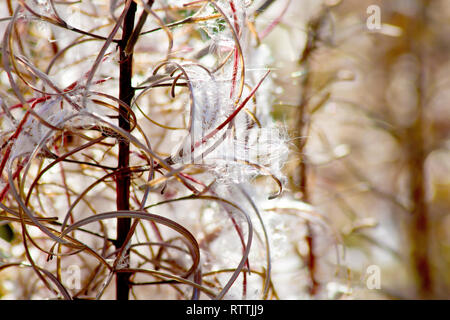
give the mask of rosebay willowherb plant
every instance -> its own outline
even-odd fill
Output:
[[[269,298],[278,297],[271,279],[271,245],[281,217],[275,214],[277,201],[272,204],[268,198],[281,197],[283,182],[282,169],[288,154],[288,140],[284,131],[270,118],[271,80],[265,62],[257,61],[261,55],[253,22],[255,14],[264,11],[273,1],[261,4],[240,0],[162,1],[144,0],[88,1],[6,0],[0,6],[10,15],[1,19],[1,105],[0,218],[3,230],[11,231],[11,237],[4,237],[0,268],[3,283],[2,294],[11,298],[117,299],[142,298]],[[289,202],[293,208],[302,204]]]

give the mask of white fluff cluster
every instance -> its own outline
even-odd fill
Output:
[[[212,41],[218,62],[226,55],[222,51],[232,56],[224,67],[219,72],[212,74],[195,65],[185,66],[191,84],[193,101],[190,116],[191,125],[188,134],[175,154],[174,160],[179,163],[201,165],[210,169],[221,182],[238,183],[246,182],[258,175],[270,175],[282,177],[281,170],[288,157],[287,134],[273,122],[268,111],[270,107],[269,95],[257,92],[236,115],[235,112],[241,105],[264,75],[264,72],[245,72],[247,60],[244,67],[237,53],[237,42],[231,30],[232,26],[240,39],[246,39],[248,31],[245,24],[246,10],[245,1],[216,1],[215,6],[211,4],[206,9],[210,15],[220,12],[226,15],[228,22],[223,18],[205,22],[204,27]],[[244,41],[239,41],[242,52],[252,65],[255,64],[243,49]],[[271,89],[266,86],[258,88],[265,90]],[[240,84],[242,74],[245,83]],[[240,85],[244,86],[240,95]],[[229,123],[222,125],[228,119]],[[269,77],[264,80],[270,82]],[[258,64],[264,64],[260,60]]]

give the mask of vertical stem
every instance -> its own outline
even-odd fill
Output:
[[[136,9],[136,3],[132,1],[124,20],[121,43],[119,43],[120,57],[119,99],[129,106],[134,95],[134,89],[132,86],[132,71],[133,53],[127,54],[125,50],[127,43],[133,32]],[[130,210],[130,177],[129,172],[125,169],[129,167],[130,157],[130,146],[129,141],[125,139],[121,139],[118,144],[118,169],[121,173],[117,176],[116,185],[116,202],[117,210]],[[128,300],[129,294],[129,280],[130,274],[121,272],[116,274],[116,296],[117,300]],[[131,218],[117,218],[117,237],[115,245],[117,249],[121,248],[125,243],[131,224]],[[126,131],[130,131],[130,116],[128,110],[121,105],[119,108],[119,127]],[[129,266],[129,252],[128,250],[123,253],[124,259],[123,263]]]
[[[419,65],[419,71],[416,88],[417,100],[417,117],[413,124],[407,129],[408,149],[407,150],[409,161],[411,181],[410,190],[412,202],[412,207],[411,211],[412,217],[411,233],[412,249],[411,255],[413,268],[416,274],[418,295],[422,299],[427,299],[432,298],[433,292],[433,280],[431,264],[429,252],[430,248],[430,229],[429,212],[426,197],[426,172],[425,163],[427,156],[427,143],[425,133],[425,129],[427,125],[425,116],[426,76],[426,48],[429,44],[426,37],[427,19],[426,8],[428,4],[429,0],[421,0],[422,10],[419,10],[418,16],[415,20],[415,26],[409,34],[409,42],[413,53],[417,56]]]
[[[319,15],[311,20],[308,25],[308,36],[306,46],[299,60],[299,64],[303,64],[306,72],[302,82],[302,89],[300,105],[298,107],[298,111],[296,121],[297,133],[301,138],[298,143],[297,147],[300,155],[299,159],[297,175],[297,181],[298,189],[304,202],[310,202],[310,195],[308,181],[308,170],[307,159],[305,153],[305,148],[307,141],[309,126],[309,101],[311,93],[311,84],[310,65],[309,61],[316,47],[316,43],[318,39],[318,32],[324,17],[321,11]],[[317,260],[315,253],[315,235],[311,224],[308,220],[306,223],[307,231],[306,240],[308,247],[308,255],[306,258],[306,263],[309,273],[310,283],[309,290],[310,296],[315,296],[319,288],[319,283],[316,276]]]
[[[421,298],[429,298],[432,290],[431,270],[428,256],[429,228],[429,224],[428,213],[425,195],[425,169],[424,171],[425,154],[423,149],[422,124],[421,115],[411,129],[414,139],[412,139],[415,143],[410,149],[411,186],[411,196],[413,200],[412,217],[412,261],[416,275],[419,294]]]

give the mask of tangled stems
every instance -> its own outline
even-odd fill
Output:
[[[241,41],[244,32],[245,14],[243,7],[235,2],[204,1],[179,7],[156,7],[158,3],[127,0],[111,9],[111,17],[102,23],[90,25],[88,31],[69,25],[59,12],[63,4],[50,0],[45,10],[31,6],[26,0],[20,0],[16,9],[12,9],[13,0],[7,0],[12,12],[2,41],[2,63],[14,96],[2,103],[1,121],[2,131],[0,171],[1,183],[1,221],[16,226],[24,249],[23,262],[3,264],[0,270],[15,268],[33,271],[42,287],[43,294],[65,299],[110,297],[111,283],[115,277],[115,298],[122,301],[137,296],[138,287],[169,284],[179,298],[200,299],[203,294],[215,300],[226,297],[241,276],[243,297],[247,295],[250,272],[262,277],[261,297],[267,299],[272,288],[270,277],[271,265],[268,235],[261,214],[251,196],[234,184],[217,182],[215,172],[203,164],[178,162],[179,151],[165,153],[155,147],[157,135],[151,126],[156,125],[165,131],[164,136],[169,137],[173,130],[185,129],[192,134],[199,126],[198,117],[206,117],[210,107],[223,110],[205,126],[206,135],[190,144],[190,150],[204,158],[211,157],[224,141],[233,137],[224,131],[261,126],[260,115],[250,111],[250,103],[256,111],[257,91],[269,73],[258,79],[254,85],[246,78],[244,52]],[[220,226],[228,225],[239,238],[242,254],[234,266],[217,262],[206,268],[201,261],[202,248],[210,246],[209,233],[201,224],[195,225],[195,215],[203,215],[204,206],[218,203],[217,212],[224,213]],[[215,67],[206,67],[199,60],[176,56],[180,49],[176,37],[179,28],[194,38],[200,27],[208,28],[225,20],[224,41],[207,45],[212,48],[217,46],[220,50],[211,53],[216,60]],[[27,53],[33,49],[31,40],[16,33],[19,26],[27,32],[34,28],[36,22],[54,26],[64,31],[68,41],[61,45],[59,39],[50,44],[53,54],[48,57],[39,57]],[[188,123],[183,125],[170,125],[156,118],[158,90],[173,104],[182,100]],[[160,58],[142,66],[139,61],[146,36],[157,38],[159,29],[164,32],[165,45],[153,48]],[[257,218],[264,234],[261,253],[266,256],[266,264],[261,270],[252,264],[250,254],[255,247],[253,222]],[[79,288],[70,288],[65,281],[65,267],[72,262],[88,274]],[[184,221],[169,207],[183,200],[199,200],[203,205],[192,207],[192,216]],[[265,166],[246,159],[222,158],[272,177],[281,188],[281,181]],[[70,64],[70,53],[80,46],[101,44],[91,55]],[[224,85],[225,91],[207,92],[197,86],[199,70],[206,74],[210,82],[218,87]],[[67,79],[58,78],[66,69],[83,63],[89,65],[65,86]],[[242,203],[237,202],[219,187],[225,186],[242,196]],[[224,283],[207,281],[208,277],[230,273]],[[139,85],[136,79],[143,69],[150,70],[150,77]],[[199,97],[216,94],[214,105],[204,104]],[[116,67],[119,75],[105,74],[104,67]],[[183,17],[182,12],[187,9],[194,11],[189,17]],[[4,131],[6,120],[12,126]],[[164,213],[148,211],[161,208]],[[148,31],[151,23],[159,26]],[[234,43],[229,49],[223,43]]]

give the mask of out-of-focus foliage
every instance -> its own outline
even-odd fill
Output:
[[[238,298],[267,299],[450,298],[450,160],[449,55],[450,3],[446,0],[297,0],[137,1],[136,24],[142,28],[128,47],[119,41],[123,31],[118,25],[128,1],[91,1],[7,0],[1,3],[0,31],[2,35],[0,81],[1,114],[0,239],[0,296],[11,299],[70,298],[114,298],[113,276],[121,271],[131,272],[131,299]],[[130,141],[131,214],[137,226],[128,247],[130,260],[126,263],[116,241],[116,193],[118,141]],[[119,103],[121,51],[133,49],[132,85],[135,89],[130,106]],[[133,131],[125,132],[117,126],[119,106],[130,111]]]
[[[309,202],[326,215],[342,237],[346,252],[344,266],[349,269],[353,297],[374,298],[450,298],[449,259],[449,239],[450,175],[449,140],[450,124],[449,93],[450,43],[448,39],[450,4],[446,1],[344,1],[332,8],[318,5],[309,18],[308,32],[310,41],[304,46],[295,47],[292,39],[287,56],[285,51],[280,52],[278,85],[284,92],[280,94],[277,115],[289,119],[293,131],[299,135],[297,154],[293,158],[301,158],[306,168],[302,173],[298,161],[293,161],[291,168],[293,189],[306,190]],[[332,273],[327,256],[327,245],[320,245],[320,231],[316,231],[319,266],[318,276],[322,283],[327,281]],[[285,34],[285,38],[304,37],[293,15],[285,17],[286,28],[272,35],[274,43]],[[380,290],[368,290],[366,280],[370,280],[369,265],[380,269]],[[297,12],[301,12],[303,6],[298,2]]]

